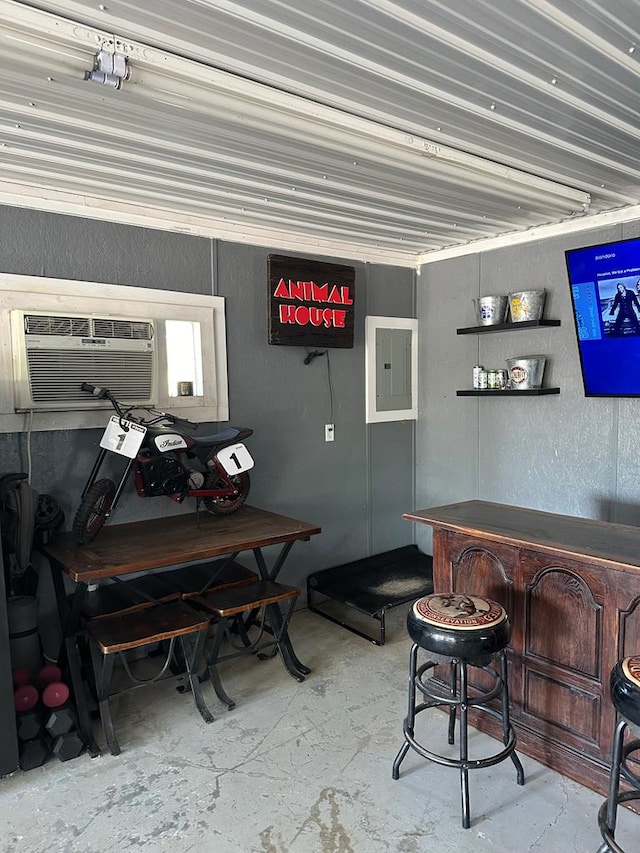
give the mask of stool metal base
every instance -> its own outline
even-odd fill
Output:
[[[401,764],[410,748],[426,759],[445,766],[458,768],[460,772],[463,828],[470,828],[469,789],[468,770],[492,766],[510,757],[517,770],[517,785],[525,785],[524,770],[515,750],[516,742],[516,733],[510,722],[507,677],[507,664],[505,650],[495,653],[500,662],[500,672],[482,660],[480,668],[494,678],[494,686],[486,692],[475,691],[471,696],[468,689],[467,666],[473,662],[458,658],[450,658],[450,687],[448,692],[439,689],[429,678],[431,671],[437,664],[430,659],[418,668],[417,659],[419,645],[415,642],[410,650],[408,712],[403,725],[404,742],[395,758],[391,776],[398,780]],[[433,752],[418,742],[414,734],[415,719],[418,713],[431,708],[449,706],[448,742],[453,745],[457,711],[460,710],[459,743],[459,758],[450,758]],[[482,712],[501,720],[503,731],[503,749],[491,755],[477,759],[470,759],[468,753],[468,711],[470,707],[480,708]],[[501,711],[489,707],[489,702],[499,697],[501,701]],[[416,704],[417,691],[426,699]]]
[[[626,853],[615,841],[615,831],[617,819],[617,807],[621,804],[633,800],[640,799],[640,777],[629,768],[627,760],[631,754],[640,750],[640,740],[634,740],[624,745],[624,738],[628,723],[622,718],[615,727],[608,797],[601,806],[598,815],[598,825],[604,842],[599,849],[597,853]],[[632,791],[620,792],[620,780],[625,781],[632,787]]]

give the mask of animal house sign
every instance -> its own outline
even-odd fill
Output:
[[[268,255],[269,344],[280,345],[347,348],[353,348],[355,271],[352,267],[278,255]]]

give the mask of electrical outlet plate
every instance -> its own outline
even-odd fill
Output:
[[[325,424],[325,442],[334,442],[334,424]]]

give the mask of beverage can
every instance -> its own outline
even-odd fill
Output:
[[[487,389],[488,385],[488,378],[486,369],[480,369],[478,376],[478,389],[483,389],[481,390]]]
[[[504,390],[508,388],[508,371],[505,369],[500,369],[496,371],[497,375],[497,383],[496,387],[500,390]]]
[[[479,384],[480,374],[484,369],[482,365],[476,365],[473,369],[473,388],[477,390],[480,386]]]
[[[492,369],[487,371],[487,389],[497,389],[498,385],[498,370]]]

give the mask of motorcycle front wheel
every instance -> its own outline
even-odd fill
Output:
[[[106,478],[97,481],[88,489],[75,515],[72,528],[75,539],[80,544],[88,544],[101,529],[111,508],[116,490],[115,482]]]
[[[206,510],[213,515],[222,516],[229,515],[236,511],[246,502],[250,489],[250,478],[248,472],[243,472],[229,478],[237,491],[234,495],[222,498],[204,498],[203,503]],[[209,473],[205,478],[203,488],[208,489],[221,489],[226,488],[226,484],[217,473]]]

